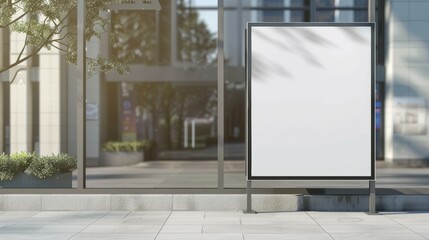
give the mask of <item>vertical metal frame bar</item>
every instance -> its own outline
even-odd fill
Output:
[[[78,189],[81,190],[85,189],[86,185],[85,176],[86,168],[85,170],[86,154],[86,86],[86,51],[85,30],[86,0],[79,0],[77,4],[77,77],[78,75],[77,82],[77,142],[78,174]]]
[[[316,1],[310,0],[309,3],[310,7],[309,5],[310,15],[309,13],[310,17],[310,22],[315,22],[316,18],[317,7],[316,6]]]
[[[218,0],[218,34],[217,45],[218,49],[217,68],[217,100],[218,98],[217,107],[218,111],[217,115],[218,133],[217,132],[218,138],[218,187],[220,189],[224,189],[224,0]]]
[[[375,18],[376,14],[375,13],[376,5],[376,1],[374,0],[368,0],[368,21],[371,22],[375,22]]]
[[[372,134],[373,147],[372,148],[373,162],[372,173],[374,180],[369,180],[369,214],[376,214],[376,185],[375,178],[376,178],[375,151],[376,146],[375,145],[375,106],[374,108],[375,102],[375,93],[376,73],[376,53],[377,49],[376,40],[376,33],[375,12],[375,8],[376,0],[368,0],[368,22],[374,22],[371,34],[372,34],[372,57],[371,61],[372,69],[372,110],[372,121],[373,121],[372,125],[373,129]]]

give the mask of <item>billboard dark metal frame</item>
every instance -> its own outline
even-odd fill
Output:
[[[375,24],[366,22],[364,23],[248,23],[246,34],[246,106],[247,126],[246,147],[247,147],[246,154],[246,176],[248,181],[255,180],[375,180]],[[252,54],[251,50],[252,42],[252,29],[259,27],[337,27],[371,27],[371,110],[371,176],[252,176],[252,152],[251,129],[252,125],[251,113],[252,109],[251,104],[251,86]]]

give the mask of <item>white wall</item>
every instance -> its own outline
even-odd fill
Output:
[[[23,151],[28,152],[32,152],[32,101],[31,83],[28,76],[29,62],[25,61],[17,66],[16,69],[22,68],[23,70],[19,72],[10,87],[10,126],[11,136],[10,140],[11,148],[11,153],[19,152]],[[14,63],[18,57],[25,42],[25,34],[13,32],[10,35],[10,62]],[[12,70],[9,75],[11,79],[15,76]],[[22,56],[26,56],[27,53],[25,49]]]
[[[40,58],[39,75],[39,135],[40,155],[46,155],[57,154],[61,152],[61,115],[63,110],[61,108],[61,81],[62,83],[61,74],[61,55],[58,49],[52,48],[49,50],[43,48],[39,54]]]

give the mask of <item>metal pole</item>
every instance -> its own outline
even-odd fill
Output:
[[[374,180],[370,180],[369,183],[369,214],[376,214],[376,193],[375,182]]]
[[[218,174],[218,188],[223,190],[224,186],[224,0],[218,0],[218,36],[217,45],[218,49],[217,64],[217,97],[218,101],[217,106],[217,134],[218,142],[217,146]]]
[[[368,21],[370,22],[374,22],[376,21],[375,14],[376,16],[375,12],[377,11],[375,11],[376,5],[375,7],[376,1],[377,0],[368,0]]]
[[[77,4],[77,73],[78,77],[77,78],[77,147],[78,169],[78,189],[83,189],[86,187],[85,180],[86,171],[85,167],[86,157],[86,90],[86,52],[85,29],[85,17],[86,13],[85,0],[79,0]]]
[[[193,119],[191,123],[191,147],[194,148],[195,148],[195,119]]]
[[[375,180],[370,180],[369,183],[369,214],[376,214],[376,191]],[[375,7],[376,1],[377,0],[368,0],[368,21],[371,22],[376,22],[375,11],[376,5]]]
[[[184,147],[185,149],[188,148],[188,122],[187,118],[184,122]]]
[[[311,1],[313,0],[309,1],[310,7],[309,5],[310,15],[310,22],[315,22],[316,20],[316,10],[317,12],[316,5],[316,1]]]

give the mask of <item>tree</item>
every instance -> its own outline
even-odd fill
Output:
[[[33,57],[43,48],[49,49],[54,48],[64,52],[68,63],[77,64],[76,4],[78,0],[0,0],[0,28],[6,28],[13,32],[25,34],[25,41],[19,55],[15,61],[0,69],[0,73],[4,72],[20,64]],[[107,12],[109,4],[115,3],[117,0],[86,0],[86,19],[85,38],[87,42],[92,38],[99,39],[107,34],[111,42],[115,42],[114,32],[109,32],[109,18],[99,13],[102,12]],[[95,58],[87,58],[89,77],[96,69],[104,72],[115,70],[122,74],[127,71],[126,65],[113,58],[108,59],[102,56],[98,56]]]

